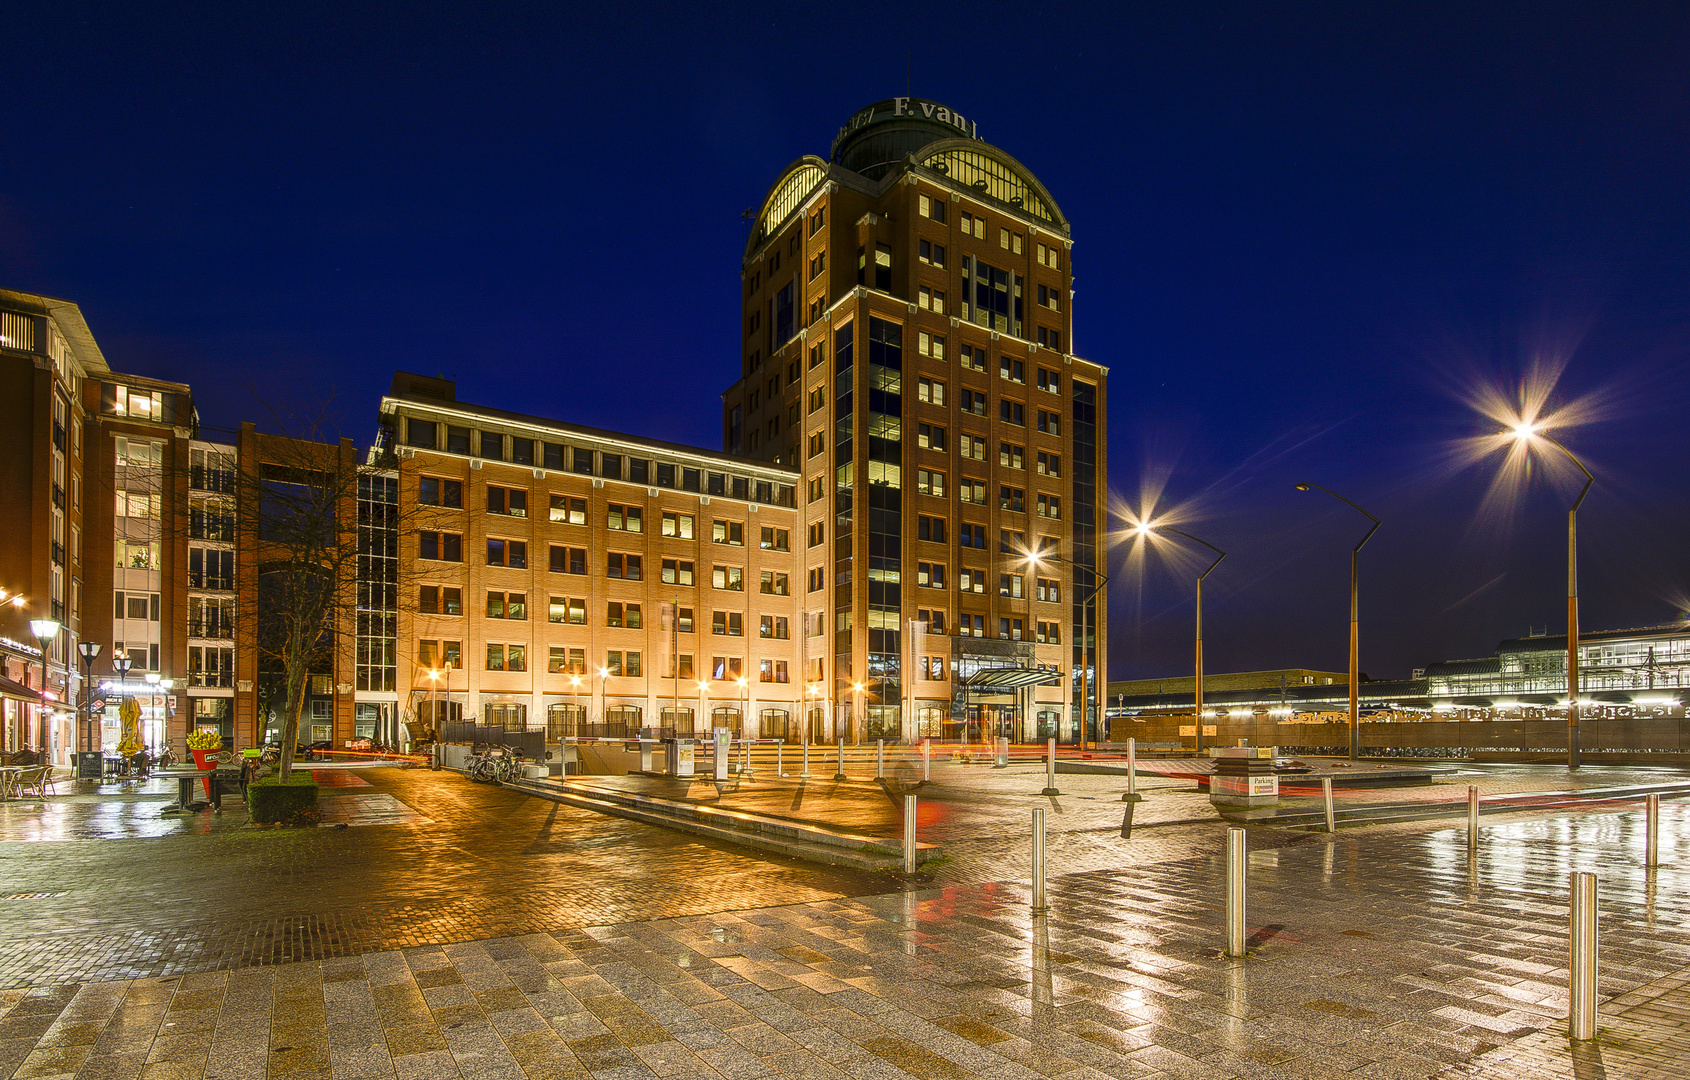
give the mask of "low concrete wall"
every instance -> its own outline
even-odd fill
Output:
[[[1362,748],[1393,749],[1429,748],[1566,750],[1568,728],[1564,720],[1520,721],[1454,721],[1361,723],[1360,734]],[[1649,719],[1585,719],[1580,724],[1580,749],[1670,752],[1690,752],[1690,722],[1671,718]],[[1235,745],[1240,738],[1255,746],[1330,747],[1348,745],[1347,724],[1283,724],[1265,721],[1222,720],[1211,725],[1216,733],[1205,735],[1205,745]],[[1109,741],[1122,742],[1131,737],[1142,742],[1181,742],[1191,746],[1192,736],[1179,736],[1180,726],[1191,727],[1192,717],[1166,716],[1140,720],[1110,719]]]

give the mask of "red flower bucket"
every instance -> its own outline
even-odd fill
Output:
[[[201,749],[189,748],[197,767],[201,770],[215,768],[216,762],[212,759],[221,752],[216,749]],[[206,798],[210,798],[210,791],[211,777],[201,778]]]

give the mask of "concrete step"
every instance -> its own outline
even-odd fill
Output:
[[[901,841],[745,812],[638,794],[572,786],[554,781],[523,780],[504,785],[546,799],[587,810],[674,829],[807,861],[876,871],[902,868],[903,862]],[[940,855],[937,845],[917,842],[917,864]]]

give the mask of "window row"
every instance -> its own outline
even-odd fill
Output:
[[[793,489],[788,485],[627,455],[565,445],[406,417],[404,442],[407,446],[529,466],[584,475],[776,505],[793,506]],[[461,505],[461,487],[456,504],[443,502],[433,505]]]

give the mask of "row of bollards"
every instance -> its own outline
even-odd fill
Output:
[[[1596,1038],[1599,936],[1597,874],[1575,871],[1570,873],[1568,942],[1569,996],[1568,1032],[1571,1039],[1584,1042]],[[1227,957],[1242,958],[1248,955],[1246,927],[1247,891],[1247,856],[1246,829],[1231,826],[1226,839],[1225,924]],[[1042,807],[1033,809],[1031,914],[1042,917],[1049,912],[1046,884],[1046,812]],[[1659,865],[1659,795],[1652,793],[1646,796],[1646,864],[1650,869]],[[1468,848],[1476,852],[1479,797],[1477,786],[1468,787]],[[1328,831],[1334,828],[1330,778],[1323,780]],[[913,850],[913,831],[907,831],[906,850]],[[1130,811],[1122,835],[1130,830]],[[913,804],[907,812],[906,821],[913,818]]]

